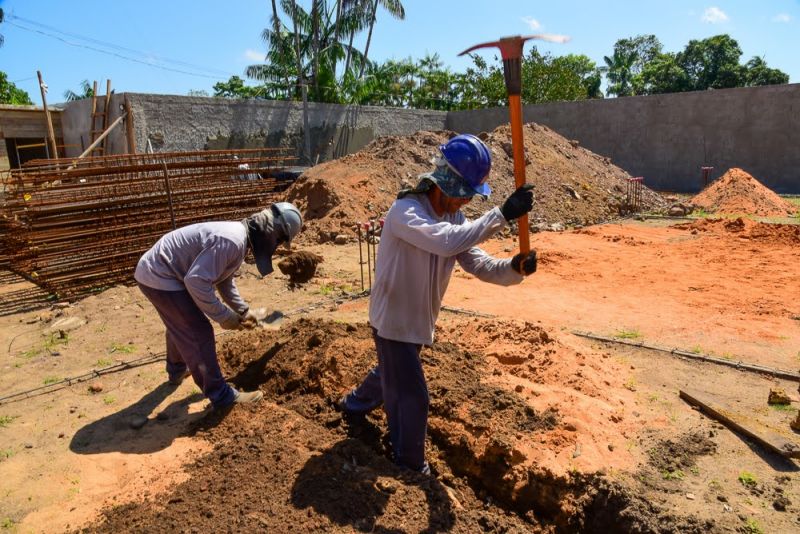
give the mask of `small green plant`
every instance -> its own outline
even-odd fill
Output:
[[[13,449],[7,448],[9,449],[0,450],[0,461],[10,458],[16,453]]]
[[[325,296],[329,295],[330,294],[335,290],[335,286],[327,284],[322,284],[319,289],[319,293]]]
[[[745,522],[743,529],[745,533],[750,534],[764,534],[764,531],[755,519],[749,517]]]
[[[0,416],[0,428],[5,428],[9,426],[18,416],[14,416],[2,415],[4,416]]]
[[[701,347],[702,346],[696,345],[691,348],[691,352],[695,354],[701,354],[703,351]]]
[[[126,344],[121,344],[114,342],[109,349],[109,354],[117,352],[128,354],[134,352],[136,349],[135,345],[131,344],[132,343]]]
[[[700,471],[698,467],[696,466],[691,466],[690,469],[689,469],[692,474],[696,476],[699,475]]]
[[[641,333],[636,329],[630,330],[620,329],[615,333],[614,337],[625,339],[638,339],[642,337]]]
[[[107,405],[110,405],[116,402],[116,398],[110,395],[108,395],[103,398],[103,402]]]
[[[197,387],[193,387],[190,391],[190,395],[196,395],[201,393],[201,392]]]
[[[662,478],[665,480],[682,480],[685,478],[685,474],[682,470],[678,469],[673,471],[664,471],[662,474]]]
[[[96,362],[95,366],[98,367],[105,367],[109,366],[113,364],[113,360],[105,358],[99,358]]]
[[[622,386],[631,391],[636,391],[636,383],[635,379],[631,377]]]
[[[797,411],[797,408],[795,408],[788,404],[771,404],[772,409],[783,412],[792,412]]]
[[[61,378],[56,376],[46,376],[43,381],[44,385],[50,385],[58,382],[62,379]]]
[[[2,528],[8,530],[12,529],[14,527],[15,523],[11,518],[7,517],[4,517],[0,523],[0,528]]]
[[[757,480],[754,474],[746,471],[743,471],[739,473],[738,479],[740,483],[747,487],[753,487],[757,485]]]
[[[716,479],[712,479],[708,484],[709,489],[713,490],[714,491],[720,491],[722,490],[722,486],[720,482]]]
[[[58,331],[50,334],[46,337],[43,343],[43,349],[49,351],[59,345],[67,345],[69,341],[69,334],[62,331]]]

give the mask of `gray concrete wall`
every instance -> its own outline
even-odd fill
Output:
[[[785,85],[559,103],[524,107],[524,120],[546,125],[567,138],[578,140],[582,146],[605,156],[634,176],[644,176],[646,185],[655,189],[689,192],[698,191],[702,185],[700,166],[707,165],[715,167],[711,177],[716,178],[732,167],[741,167],[767,186],[779,193],[800,193],[800,84]],[[446,127],[456,131],[470,133],[489,131],[509,120],[506,107],[486,110],[450,112]]]
[[[137,94],[127,93],[134,116],[137,152],[144,152],[148,139],[156,152],[235,148],[276,147],[291,147],[298,156],[302,153],[303,139],[303,103],[260,100],[237,100],[212,98]],[[355,152],[377,137],[387,135],[411,134],[420,130],[442,130],[445,125],[447,112],[420,110],[409,110],[380,107],[309,103],[309,127],[311,131],[311,161],[323,161]]]
[[[74,146],[67,147],[67,157],[73,157],[78,155],[91,145],[92,99],[87,98],[67,103],[62,114],[62,128],[65,144]],[[106,139],[106,154],[118,154],[127,152],[127,139],[125,122],[123,121],[115,127]],[[124,114],[124,96],[112,93],[108,114],[110,114],[106,125],[111,125],[119,116]],[[97,112],[103,112],[105,107],[105,96],[98,96],[97,101]],[[102,117],[97,117],[95,129],[102,130]]]

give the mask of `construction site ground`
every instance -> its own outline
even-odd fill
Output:
[[[457,269],[451,281],[433,347],[422,350],[431,396],[428,455],[434,477],[399,472],[386,457],[386,422],[380,410],[363,421],[344,419],[331,402],[358,382],[375,359],[367,321],[367,298],[346,298],[360,289],[357,243],[304,246],[325,258],[313,280],[293,290],[280,272],[261,281],[250,264],[243,268],[236,283],[252,307],[287,313],[285,320],[264,330],[219,334],[220,358],[227,376],[240,387],[262,389],[264,403],[213,414],[190,379],[179,387],[167,386],[162,361],[108,374],[55,391],[0,404],[0,528],[15,532],[103,531],[450,532],[791,532],[800,529],[800,477],[797,462],[781,458],[693,409],[677,396],[682,387],[702,392],[749,420],[800,443],[788,424],[797,414],[798,383],[634,347],[596,342],[571,333],[579,330],[795,371],[800,367],[800,238],[795,227],[762,225],[752,222],[651,220],[599,225],[571,231],[535,233],[531,242],[540,254],[539,271],[520,286],[504,288],[484,284]],[[135,287],[116,286],[62,308],[55,307],[0,317],[0,397],[164,351],[163,328],[151,306]],[[488,241],[484,248],[499,256],[511,256],[517,244],[508,237]],[[766,396],[779,386],[795,399],[790,407],[769,407]],[[56,320],[77,318],[64,334],[51,330]]]

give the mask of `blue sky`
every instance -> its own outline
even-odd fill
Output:
[[[271,2],[264,0],[231,0],[223,3],[204,0],[74,0],[0,0],[8,21],[0,26],[6,42],[0,49],[0,67],[17,86],[27,91],[35,103],[41,103],[35,72],[40,69],[49,87],[48,102],[62,102],[64,90],[79,91],[81,80],[98,80],[103,88],[108,77],[117,92],[185,94],[190,90],[210,90],[214,83],[242,74],[246,66],[258,62],[266,51],[259,35],[268,22]],[[672,0],[668,2],[647,0],[614,0],[607,2],[568,0],[544,2],[513,0],[402,0],[406,10],[406,21],[396,21],[380,11],[370,51],[371,60],[418,58],[436,52],[451,69],[462,71],[470,62],[456,54],[473,44],[509,35],[546,32],[571,36],[568,44],[539,43],[539,48],[556,54],[583,53],[601,65],[603,56],[611,54],[616,39],[653,33],[661,40],[666,51],[681,51],[688,41],[726,32],[738,41],[743,51],[742,61],[762,55],[769,65],[789,74],[791,83],[800,83],[800,0],[724,1]]]

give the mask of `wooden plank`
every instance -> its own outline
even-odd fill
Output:
[[[40,87],[43,104],[43,109],[46,119],[48,131],[48,135],[47,139],[50,149],[49,158],[58,158],[59,156],[55,136],[53,124],[46,101],[46,91],[42,76],[40,71],[37,71],[37,74]]]
[[[746,427],[742,417],[717,404],[707,395],[695,391],[685,390],[680,390],[680,397],[690,404],[697,407],[703,412],[734,430],[745,435],[754,440],[769,450],[788,458],[800,458],[800,446],[765,427],[756,429]]]

